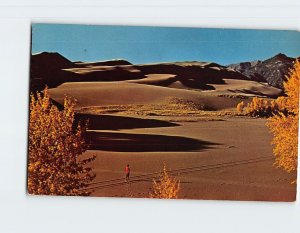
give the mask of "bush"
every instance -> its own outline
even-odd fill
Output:
[[[170,199],[177,199],[180,188],[180,181],[175,178],[170,176],[167,171],[166,168],[165,164],[163,170],[157,180],[153,180],[153,190],[151,194],[150,195],[151,198]]]
[[[274,136],[272,142],[275,146],[274,147],[273,152],[276,157],[276,161],[275,164],[279,167],[283,168],[287,172],[295,171],[297,169],[298,153],[298,139],[299,117],[299,97],[300,61],[295,62],[294,69],[290,71],[290,74],[287,80],[284,84],[284,89],[287,96],[285,99],[280,99],[281,103],[287,111],[286,113],[279,111],[276,115],[269,119],[267,125],[270,129]]]
[[[286,115],[288,114],[288,110],[286,108],[286,97],[278,97],[275,101],[274,99],[270,99],[254,97],[250,103],[249,102],[245,108],[244,103],[245,102],[240,102],[237,106],[237,111],[239,115],[244,114],[253,117],[270,117],[280,112]]]
[[[263,99],[263,98],[254,97],[251,102],[247,105],[246,112],[246,114],[255,117],[257,116],[262,117],[268,117],[272,115],[275,110],[276,112],[276,103],[272,100]]]
[[[298,137],[298,127],[299,115],[295,116],[290,115],[286,116],[283,114],[279,114],[269,119],[267,124],[274,136],[272,142],[275,146],[274,147],[273,152],[276,157],[275,163],[277,166],[282,168],[288,172],[294,171],[297,169]]]
[[[57,107],[52,104],[47,89],[45,89],[43,95],[37,92],[36,97],[31,94],[30,108],[29,131],[28,180],[28,192],[31,194],[54,195],[88,195],[91,193],[80,190],[85,187],[94,179],[95,175],[92,175],[91,168],[87,165],[95,159],[93,157],[82,159],[81,155],[87,148],[83,137],[85,132],[85,127],[79,125],[74,128],[73,124],[74,120],[74,113],[75,101],[66,97],[64,101],[64,111],[59,111]]]
[[[237,105],[237,111],[239,115],[243,114],[244,106],[244,102],[243,101],[241,102]]]

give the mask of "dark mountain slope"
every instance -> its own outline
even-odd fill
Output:
[[[280,53],[264,61],[259,61],[245,62],[234,64],[229,65],[228,67],[233,69],[233,70],[241,72],[243,75],[247,76],[250,80],[262,82],[266,82],[272,86],[279,88],[283,88],[283,83],[285,79],[285,75],[287,75],[290,68],[292,68],[295,58],[288,57],[285,55]]]

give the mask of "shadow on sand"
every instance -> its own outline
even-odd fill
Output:
[[[88,126],[89,130],[114,130],[127,129],[144,128],[167,127],[179,126],[178,125],[178,124],[160,120],[152,119],[145,119],[130,117],[121,116],[107,115],[97,115],[81,114],[77,114],[76,116],[76,120],[75,124],[76,126],[78,121],[84,122],[88,121]]]
[[[206,149],[211,149],[215,145],[219,145],[219,144],[211,142],[184,137],[176,136],[157,135],[153,134],[132,134],[124,133],[106,132],[102,132],[88,131],[87,134],[87,141],[89,144],[89,150],[100,150],[120,152],[165,152],[196,151],[200,151]]]
[[[281,93],[276,94],[272,95],[273,94],[268,94],[254,90],[249,90],[245,89],[239,90],[233,90],[229,89],[228,91],[234,93],[241,93],[255,95],[262,96],[262,97],[266,96],[272,98],[277,98]]]

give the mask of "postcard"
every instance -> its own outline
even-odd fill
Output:
[[[38,24],[32,24],[30,75],[29,133],[28,138],[28,172],[27,189],[29,194],[44,195],[177,199],[267,201],[291,202],[296,200],[298,146],[300,51],[300,33],[296,31],[272,30],[221,29],[170,27],[120,26],[56,24]]]

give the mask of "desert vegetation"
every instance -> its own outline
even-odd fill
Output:
[[[193,101],[178,98],[174,98],[168,97],[162,101],[154,104],[138,104],[110,105],[96,106],[88,107],[79,109],[78,112],[84,113],[101,114],[118,114],[122,115],[143,116],[174,116],[179,115],[183,116],[188,115],[201,115],[201,112],[209,110],[210,109],[205,106],[197,103]]]
[[[246,105],[245,106],[244,102],[240,102],[237,106],[237,111],[239,115],[245,115],[253,117],[270,117],[280,112],[286,115],[288,114],[288,110],[286,108],[286,98],[282,96],[275,99],[271,99],[255,97],[252,99],[253,100]]]
[[[275,164],[288,172],[294,171],[297,169],[298,147],[299,102],[299,88],[300,84],[299,80],[300,72],[300,62],[296,60],[294,67],[286,77],[287,80],[283,83],[285,96],[281,96],[276,99],[271,99],[254,97],[251,102],[250,102],[245,106],[244,102],[240,102],[237,106],[237,111],[239,115],[247,115],[253,117],[269,117],[267,125],[274,136],[272,142],[274,146],[273,152],[276,157]]]
[[[300,81],[299,83],[300,75],[300,63],[298,60],[287,78],[287,80],[284,84],[284,89],[287,96],[284,101],[288,114],[284,114],[283,112],[279,112],[269,119],[267,125],[270,129],[274,136],[272,142],[274,146],[273,152],[276,157],[276,161],[275,164],[279,167],[283,168],[287,172],[295,171],[297,169],[298,153],[298,141],[299,119],[299,91]]]
[[[64,109],[61,111],[51,103],[47,88],[42,94],[37,91],[36,95],[31,94],[30,105],[29,134],[28,179],[28,192],[31,194],[54,195],[89,195],[89,192],[80,190],[87,186],[93,180],[95,176],[92,172],[88,164],[94,160],[93,156],[83,159],[82,156],[83,152],[88,148],[84,140],[85,126],[79,124],[74,127],[74,113],[75,101],[67,96],[64,101]]]
[[[163,169],[161,172],[158,178],[153,180],[153,184],[152,191],[150,194],[151,199],[152,198],[169,199],[177,199],[179,194],[180,188],[180,181],[176,178],[168,174],[167,169],[165,163]]]

